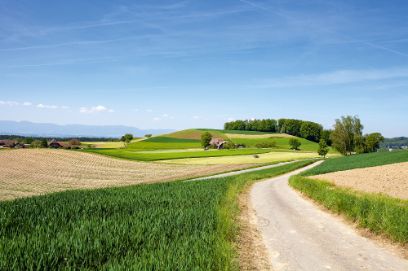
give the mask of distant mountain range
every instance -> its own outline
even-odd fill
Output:
[[[141,129],[134,127],[119,125],[106,125],[102,126],[94,125],[81,125],[77,124],[67,125],[62,125],[46,123],[36,123],[25,121],[0,121],[0,134],[7,135],[35,136],[52,137],[102,137],[113,138],[119,137],[126,133],[130,133],[136,136],[142,136],[146,134],[161,134],[174,131],[170,129]]]

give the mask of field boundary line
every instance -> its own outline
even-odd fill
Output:
[[[195,178],[193,179],[186,180],[183,182],[203,181],[219,178],[228,177],[239,175],[245,173],[253,172],[261,170],[268,169],[298,162],[303,161],[301,160],[292,160],[294,161],[283,162],[275,164],[263,166],[252,168],[241,170],[224,173],[208,176]]]

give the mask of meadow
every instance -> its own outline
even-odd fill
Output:
[[[202,164],[212,163],[205,159],[211,157],[219,157],[232,158],[231,162],[226,161],[229,159],[220,159],[219,163],[236,164],[241,162],[234,156],[246,156],[241,158],[244,164],[253,163],[273,163],[281,160],[284,161],[314,157],[317,155],[305,154],[301,155],[292,153],[290,149],[289,140],[292,136],[285,134],[277,134],[249,131],[238,131],[207,129],[189,129],[167,134],[148,138],[132,142],[124,147],[104,148],[92,148],[86,149],[83,151],[101,154],[124,159],[144,161],[152,161],[180,159],[186,159],[179,161],[184,164],[193,159],[203,158]],[[230,150],[214,150],[204,151],[201,146],[200,137],[205,132],[210,132],[215,137],[231,140],[233,143],[245,145],[245,148]],[[307,139],[298,138],[302,144],[298,152],[316,152],[318,147],[317,143],[306,140]],[[263,154],[271,151],[276,152],[286,151],[288,153],[271,153],[268,158],[256,159],[252,156],[247,155]],[[193,163],[197,163],[197,160],[192,160]],[[283,157],[280,160],[278,156]]]
[[[10,269],[17,270],[70,270],[75,269],[98,270],[104,269],[125,270],[237,270],[236,252],[234,244],[238,231],[235,221],[239,211],[237,196],[243,189],[253,181],[286,173],[311,163],[311,161],[302,161],[278,167],[226,178],[197,182],[175,182],[93,190],[69,191],[5,202],[0,202],[0,270]]]
[[[384,152],[380,152],[349,156],[345,156],[327,160],[320,165],[304,173],[305,176],[310,176],[339,171],[352,169],[359,168],[371,167],[383,165],[391,164],[395,163],[408,162],[408,151],[402,150],[403,151]]]

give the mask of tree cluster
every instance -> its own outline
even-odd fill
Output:
[[[339,119],[337,119],[334,125],[334,129],[330,135],[330,139],[332,142],[332,146],[343,155],[350,155],[354,153],[360,154],[363,153],[373,152],[377,151],[380,147],[380,143],[385,139],[380,133],[374,133],[363,135],[363,126],[360,120],[357,116],[344,116]]]
[[[228,122],[224,124],[224,129],[227,130],[241,130],[250,131],[271,132],[277,132],[277,121],[273,119],[255,119],[251,120],[239,120]]]
[[[277,132],[286,133],[295,136],[301,137],[318,143],[323,134],[323,130],[322,125],[310,121],[306,121],[294,119],[281,119],[277,120],[273,119],[255,119],[253,120],[239,120],[228,122],[224,124],[224,130],[244,130],[248,131],[271,132]]]

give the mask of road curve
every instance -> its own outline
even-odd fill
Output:
[[[346,224],[336,217],[318,208],[311,202],[303,198],[287,184],[289,177],[317,164],[314,164],[286,175],[256,183],[250,191],[250,200],[257,217],[257,225],[269,254],[272,267],[274,271],[293,270],[317,271],[322,270],[365,270],[408,271],[408,261],[400,257],[396,254],[378,245],[373,241],[359,235],[351,226]]]

